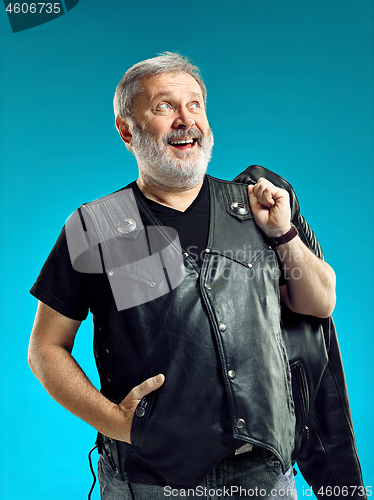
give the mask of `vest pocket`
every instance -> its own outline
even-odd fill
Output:
[[[134,448],[141,449],[143,446],[142,439],[143,441],[144,428],[152,409],[157,390],[145,396],[141,399],[136,408],[134,415],[130,433],[131,444]],[[142,381],[144,381],[151,376],[151,370],[147,368],[142,370]]]

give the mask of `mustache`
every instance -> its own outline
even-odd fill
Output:
[[[199,145],[201,145],[203,141],[204,137],[201,131],[195,128],[192,128],[187,130],[179,129],[172,132],[163,137],[163,142],[165,146],[167,145],[169,141],[174,140],[185,138],[189,138],[196,139]]]

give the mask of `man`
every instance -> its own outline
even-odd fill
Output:
[[[292,377],[281,330],[280,298],[289,314],[314,317],[315,330],[322,331],[319,318],[329,318],[335,306],[335,275],[330,266],[310,250],[298,235],[292,190],[282,189],[282,179],[258,166],[264,176],[253,178],[247,172],[244,184],[220,181],[205,175],[214,140],[206,115],[206,90],[196,68],[177,54],[168,53],[130,67],[118,86],[114,101],[117,128],[127,148],[135,154],[139,169],[139,178],[125,189],[81,207],[68,222],[31,291],[40,301],[30,342],[29,365],[46,389],[59,403],[99,431],[99,476],[102,499],[145,498],[155,499],[186,494],[186,488],[207,488],[214,499],[230,494],[232,499],[243,496],[238,487],[264,498],[280,498],[287,489],[296,498],[292,468],[295,439],[295,409],[292,394]],[[96,391],[71,354],[76,333],[89,308],[95,317],[95,354],[101,381],[101,392]]]

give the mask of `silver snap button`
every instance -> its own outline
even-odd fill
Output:
[[[227,328],[226,324],[222,323],[220,323],[219,326],[219,331],[224,332]]]
[[[109,354],[111,352],[107,349],[105,350],[106,354]]]
[[[241,202],[235,202],[231,204],[231,208],[233,211],[235,213],[239,215],[245,215],[249,212],[249,208],[245,203]]]
[[[113,270],[112,272],[111,270],[108,274],[110,275],[108,276],[113,276],[114,274]]]
[[[245,420],[241,418],[239,418],[236,422],[235,426],[239,429],[243,428],[245,424]]]
[[[252,268],[254,266],[250,263],[248,263],[248,268]]]
[[[148,286],[152,288],[155,287],[155,283],[154,282],[150,282],[149,281]]]
[[[108,378],[107,380],[109,384],[111,383],[111,379]]]
[[[212,251],[208,248],[207,247],[204,251],[207,253],[210,253]]]
[[[138,417],[143,417],[145,414],[145,409],[142,407],[138,407],[135,412]]]
[[[212,286],[208,283],[205,283],[204,286],[207,290],[212,290]]]
[[[125,219],[120,221],[117,225],[117,229],[120,234],[127,234],[135,230],[136,226],[136,224],[135,220],[128,218],[130,219]]]
[[[229,379],[233,380],[233,378],[234,380],[236,376],[236,372],[234,370],[230,370],[229,369],[228,374]]]
[[[185,259],[188,258],[189,254],[185,252],[183,255]]]

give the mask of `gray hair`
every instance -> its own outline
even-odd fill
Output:
[[[124,75],[117,87],[114,98],[114,109],[115,117],[120,116],[126,120],[133,124],[134,120],[133,112],[132,108],[135,98],[143,89],[141,85],[141,79],[149,76],[168,73],[176,73],[180,72],[187,73],[195,79],[201,88],[204,104],[206,104],[206,97],[207,93],[205,85],[200,76],[199,69],[195,66],[186,58],[177,53],[166,52],[156,57],[142,61],[132,66]]]

